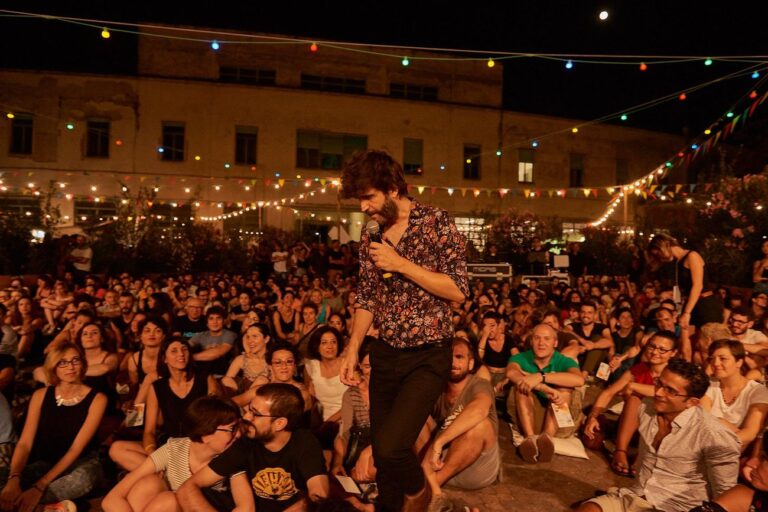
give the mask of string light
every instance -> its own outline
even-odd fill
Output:
[[[760,77],[760,73],[758,71],[754,71],[751,76],[752,79],[758,79]]]
[[[704,62],[704,65],[707,66],[711,66],[713,64],[713,60],[711,58],[707,58]]]
[[[531,145],[533,148],[537,148],[539,146],[539,142],[535,140],[533,141],[532,141]]]
[[[313,42],[310,47],[310,51],[313,53],[316,53],[318,50],[318,46],[317,44]]]
[[[66,129],[71,131],[72,130],[74,129],[74,124],[72,123],[67,123],[66,125]]]
[[[487,66],[490,68],[493,68],[495,65],[495,63],[493,59],[491,58],[489,58],[487,62]]]
[[[685,93],[681,93],[679,96],[679,100],[681,101],[685,101],[687,99],[687,95]]]
[[[579,130],[578,127],[573,127],[571,131],[575,134],[576,132],[577,134]]]
[[[711,129],[706,129],[704,132],[705,135],[710,135],[711,133]]]
[[[12,112],[8,112],[6,115],[7,118],[9,119],[13,119],[15,118],[15,114]]]
[[[622,114],[620,118],[622,122],[623,121],[627,121],[628,120],[628,116],[626,114]]]
[[[105,26],[101,32],[101,37],[105,39],[109,39],[111,36],[111,34],[107,28]]]
[[[734,117],[734,113],[729,111],[726,115],[727,118],[731,118]]]
[[[647,64],[645,62],[641,62],[641,63],[639,66],[640,71],[643,72],[647,70],[648,68]]]
[[[410,66],[409,65],[410,61],[409,60],[407,56],[405,58],[404,56],[401,62],[404,67]]]
[[[565,68],[570,70],[571,69],[572,69],[574,65],[572,61],[573,60],[568,60],[565,65]]]
[[[220,46],[219,42],[217,40],[213,40],[211,43],[211,48],[216,51],[219,50]]]
[[[750,94],[749,97],[750,99],[754,99],[757,98],[758,95],[756,91],[753,90]]]

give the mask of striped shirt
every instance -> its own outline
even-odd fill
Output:
[[[187,437],[183,438],[170,438],[166,443],[151,454],[150,458],[155,466],[156,472],[164,472],[166,480],[171,490],[175,492],[184,483],[191,477],[189,458],[191,444],[191,440]],[[213,488],[220,491],[225,489],[223,481],[214,485]]]

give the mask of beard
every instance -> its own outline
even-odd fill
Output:
[[[469,373],[469,369],[467,369],[459,372],[457,372],[451,371],[449,378],[450,383],[458,383],[464,380],[470,372]]]
[[[387,196],[384,203],[382,207],[379,211],[374,213],[376,213],[383,218],[381,224],[384,229],[392,225],[397,221],[399,214],[399,210],[397,205],[394,200]]]

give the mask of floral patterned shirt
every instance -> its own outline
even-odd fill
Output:
[[[389,279],[383,279],[381,270],[376,267],[369,254],[370,240],[365,230],[361,236],[360,255],[360,284],[356,301],[358,306],[372,313],[381,339],[396,348],[412,348],[424,344],[452,338],[454,332],[449,302],[428,292],[414,282],[396,273]],[[452,219],[446,211],[435,207],[420,204],[413,199],[406,230],[395,249],[400,256],[430,271],[448,275],[465,296],[469,295],[465,253],[465,238],[457,229]]]

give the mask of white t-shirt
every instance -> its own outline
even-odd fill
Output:
[[[276,251],[272,253],[272,259],[274,263],[273,267],[275,272],[279,273],[283,273],[287,272],[287,268],[288,252],[280,251]]]
[[[731,405],[727,405],[723,398],[720,383],[716,381],[712,381],[705,395],[712,401],[712,407],[711,412],[715,417],[724,419],[737,426],[741,426],[748,412],[750,406],[754,404],[768,404],[768,390],[764,385],[752,380],[750,380]]]
[[[765,336],[762,332],[752,329],[748,329],[745,334],[743,339],[739,340],[744,344],[755,344],[762,343],[768,341],[768,337]]]
[[[82,248],[76,247],[70,251],[70,255],[75,258],[87,258],[89,262],[85,263],[80,263],[75,261],[71,264],[78,270],[85,272],[91,272],[91,265],[93,254],[92,248],[86,246]]]

